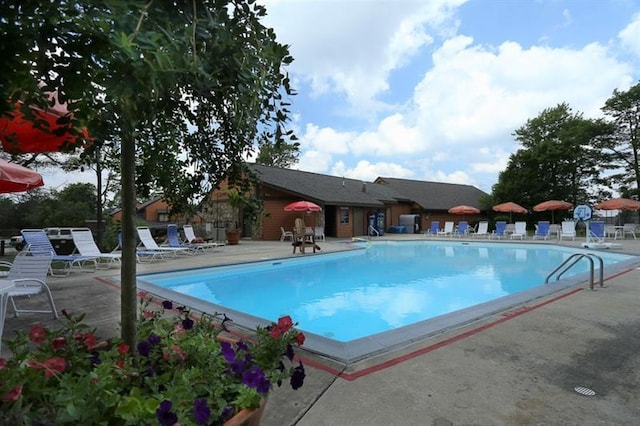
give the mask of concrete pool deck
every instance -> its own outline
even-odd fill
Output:
[[[593,291],[584,283],[414,344],[403,349],[347,365],[343,365],[306,353],[301,354],[307,370],[305,385],[298,392],[282,387],[272,392],[261,424],[267,426],[296,425],[453,425],[463,424],[494,425],[560,424],[565,425],[640,425],[640,407],[637,396],[640,392],[640,270],[632,269],[606,281],[604,288]],[[76,313],[86,313],[86,321],[97,328],[102,336],[117,335],[120,312],[118,288],[105,279],[119,274],[118,268],[94,273],[73,272],[68,278],[52,278],[48,280],[58,307]],[[292,256],[290,243],[242,240],[239,246],[228,246],[217,252],[158,263],[138,265],[138,272],[143,273]],[[45,315],[23,315],[19,318],[7,317],[4,338],[12,337],[14,329],[28,330],[33,323],[56,324]],[[613,250],[640,255],[640,240],[617,240],[622,246]],[[343,241],[330,240],[321,244],[322,253],[346,249]],[[594,389],[596,396],[588,397],[574,392],[576,385]],[[381,239],[425,239],[420,235],[392,234]],[[583,240],[563,241],[562,245],[580,247]],[[2,345],[2,354],[7,355],[7,347]]]

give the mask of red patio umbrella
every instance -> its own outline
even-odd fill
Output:
[[[460,215],[473,214],[479,214],[480,210],[472,206],[462,205],[461,205],[450,208],[447,213]]]
[[[565,201],[557,200],[550,200],[540,203],[533,207],[533,210],[537,212],[550,211],[552,212],[552,222],[554,222],[554,211],[559,210],[569,210],[573,208],[573,204]]]
[[[23,192],[38,187],[43,186],[44,182],[42,176],[36,172],[17,164],[8,162],[0,158],[0,193]]]
[[[614,198],[602,202],[595,205],[595,209],[602,210],[640,210],[640,201],[624,198]]]
[[[524,214],[529,213],[527,209],[514,202],[506,202],[493,206],[492,209],[497,212],[510,213],[510,222],[512,221],[511,218],[512,213],[519,213]]]
[[[305,212],[319,212],[323,209],[318,205],[312,202],[308,201],[299,201],[288,204],[284,207],[284,211]]]
[[[60,152],[66,144],[76,143],[77,136],[68,132],[70,126],[67,115],[69,114],[66,105],[58,103],[56,94],[49,94],[50,98],[55,101],[54,106],[45,110],[35,107],[31,107],[34,117],[25,117],[21,110],[22,106],[21,102],[16,103],[14,110],[9,116],[0,116],[0,139],[4,151],[11,154]],[[86,130],[83,136],[87,136]]]

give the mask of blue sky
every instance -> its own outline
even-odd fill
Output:
[[[295,61],[288,69],[299,95],[292,98],[294,118],[291,124],[302,144],[297,169],[370,181],[379,176],[469,184],[488,192],[506,166],[510,154],[519,149],[511,133],[546,108],[565,102],[586,117],[601,117],[600,109],[614,89],[625,90],[640,81],[640,0],[434,0],[261,0],[269,12],[263,23],[274,28],[280,42],[288,44]],[[49,186],[77,180],[81,176],[49,177],[44,173]]]

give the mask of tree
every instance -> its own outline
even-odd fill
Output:
[[[599,154],[591,147],[594,141],[607,134],[609,127],[601,121],[584,119],[581,114],[573,113],[567,103],[562,103],[555,107],[543,110],[538,117],[528,120],[526,124],[515,131],[514,135],[523,147],[511,156],[506,169],[500,173],[498,182],[493,188],[493,196],[496,202],[515,200],[522,204],[532,206],[540,202],[551,199],[559,199],[577,203],[594,199],[599,177]]]
[[[0,94],[11,101],[23,100],[24,104],[46,106],[47,100],[43,92],[56,92],[60,102],[66,102],[73,115],[66,118],[73,126],[67,131],[80,133],[78,129],[88,128],[91,139],[77,143],[90,145],[93,140],[111,143],[120,158],[123,244],[121,313],[122,337],[131,347],[135,347],[136,295],[135,221],[136,187],[144,194],[157,187],[164,189],[164,198],[178,211],[210,191],[227,175],[233,180],[237,176],[235,167],[261,137],[285,140],[293,135],[286,129],[288,97],[293,94],[283,68],[292,61],[287,47],[277,42],[275,32],[260,23],[267,10],[252,0],[197,0],[186,2],[151,0],[60,1],[16,0],[0,4],[0,29],[3,36],[0,51],[6,59],[0,72]]]
[[[626,196],[640,196],[640,83],[632,87],[627,91],[614,90],[612,96],[606,101],[602,111],[610,118],[612,126],[611,137],[602,139],[598,146],[603,152],[603,168],[613,171],[608,177],[611,183],[624,190]]]

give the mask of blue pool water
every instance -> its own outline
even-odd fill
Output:
[[[546,276],[565,259],[580,249],[536,244],[516,244],[420,242],[389,242],[377,243],[364,250],[245,264],[138,276],[139,281],[208,302],[216,306],[225,308],[267,320],[274,320],[283,315],[291,315],[301,330],[341,342],[348,342],[410,325],[544,285]],[[633,257],[622,254],[599,252],[607,266]],[[588,271],[588,261],[581,261],[565,274],[563,278]]]

